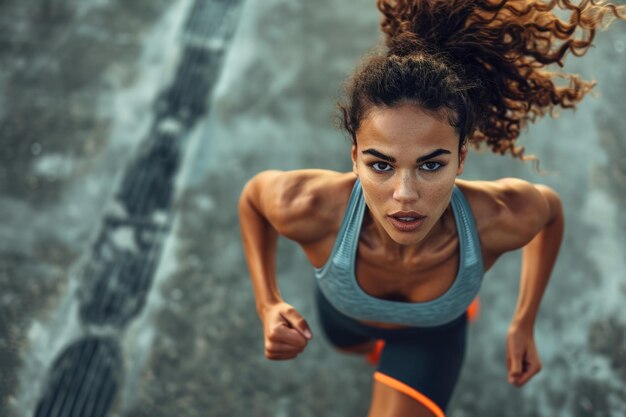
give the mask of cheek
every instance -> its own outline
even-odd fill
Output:
[[[451,197],[452,189],[454,182],[452,182],[443,184],[439,184],[430,186],[424,188],[421,194],[423,200],[428,201],[428,205],[436,212],[443,212],[447,207]]]
[[[380,184],[370,183],[362,183],[362,188],[364,196],[365,201],[371,211],[378,217],[380,212],[384,211],[384,206],[387,201],[389,201],[392,195],[393,191],[388,188],[390,187],[381,186]]]

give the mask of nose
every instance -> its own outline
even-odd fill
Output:
[[[418,180],[407,172],[408,173],[402,173],[397,176],[396,184],[394,184],[394,189],[393,198],[397,201],[403,203],[407,203],[416,201],[419,197],[418,186]]]

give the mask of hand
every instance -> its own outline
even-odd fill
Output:
[[[542,366],[535,344],[532,330],[510,326],[507,336],[507,356],[508,382],[516,387],[520,387],[541,370]]]
[[[263,323],[265,346],[265,357],[271,360],[283,360],[292,359],[298,356],[304,349],[309,341],[313,336],[308,325],[301,315],[296,311],[294,307],[284,302],[280,302],[263,309],[262,319]]]

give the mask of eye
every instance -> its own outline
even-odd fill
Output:
[[[388,172],[392,169],[391,165],[385,162],[378,161],[370,164],[368,165],[376,172],[382,173],[383,172]]]
[[[421,169],[428,172],[433,172],[437,171],[443,167],[443,166],[444,165],[439,162],[433,161],[428,161],[421,165],[420,169]]]

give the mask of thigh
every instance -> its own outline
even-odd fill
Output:
[[[438,406],[433,407],[429,402],[417,401],[411,396],[385,383],[374,379],[372,390],[372,399],[368,415],[368,417],[440,417],[444,416],[443,411],[439,411]]]
[[[315,297],[319,322],[326,339],[335,347],[344,350],[351,350],[355,349],[360,350],[361,347],[366,350],[371,349],[372,345],[375,341],[373,337],[361,331],[363,326],[353,319],[343,314],[333,307],[330,303],[324,296],[319,288],[316,285],[316,290]]]
[[[467,328],[467,318],[456,325],[441,331],[437,331],[397,339],[391,338],[386,340],[377,371],[374,377],[377,382],[384,384],[426,406],[437,416],[443,415],[457,383],[464,360],[465,355]]]

